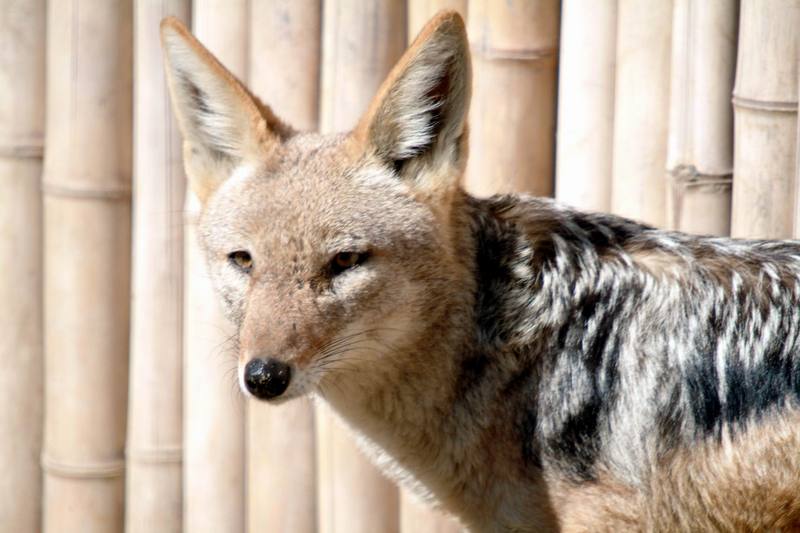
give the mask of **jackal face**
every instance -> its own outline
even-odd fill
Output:
[[[350,385],[381,371],[391,371],[406,344],[412,343],[440,310],[450,264],[455,260],[450,230],[451,209],[466,159],[466,111],[469,103],[470,69],[464,24],[456,13],[444,13],[426,27],[389,76],[356,128],[348,134],[327,136],[294,132],[242,86],[176,19],[166,19],[161,27],[172,101],[184,139],[184,164],[191,186],[203,205],[199,231],[213,281],[223,301],[228,317],[238,326],[240,379],[244,390],[262,399],[288,399],[326,386]]]

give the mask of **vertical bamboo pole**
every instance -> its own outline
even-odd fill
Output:
[[[662,227],[666,225],[666,201],[667,185],[664,178],[666,163],[669,101],[671,28],[673,1],[669,0],[654,2],[647,0],[618,0],[618,32],[616,54],[615,104],[612,191],[612,212]]]
[[[45,56],[44,34],[46,10],[44,1],[10,0],[0,11],[0,142],[0,271],[5,273],[0,279],[0,300],[9,304],[0,326],[0,372],[0,426],[6,436],[0,439],[0,523],[10,531],[33,532],[41,530],[41,476],[39,464],[42,442],[43,380],[42,281],[42,202],[40,185],[44,128]]]
[[[795,192],[794,205],[793,239],[797,239],[800,238],[800,117],[798,119],[796,138],[796,155],[794,181]],[[800,80],[798,80],[798,87],[799,91],[797,97],[800,102]],[[800,68],[798,68],[798,76],[800,76]]]
[[[795,171],[798,97],[798,45],[800,41],[800,2],[793,0],[772,0],[768,2],[742,0],[739,33],[739,48],[733,104],[735,113],[733,209],[732,234],[738,237],[783,238],[792,236],[794,209],[789,199],[795,196],[793,177]]]
[[[283,119],[296,129],[315,132],[318,128],[322,0],[250,0],[249,86],[257,94]]]
[[[454,519],[441,512],[429,508],[403,489],[400,495],[400,528],[403,533],[453,533],[460,531],[460,527]],[[427,21],[440,10],[449,9],[458,11],[466,21],[467,0],[408,0],[407,16],[408,20],[407,41],[412,42]]]
[[[219,299],[211,286],[203,252],[199,249],[196,232],[196,219],[200,205],[192,193],[187,193],[186,222],[184,229],[185,253],[184,324],[184,530],[188,533],[239,533],[245,529],[244,434],[244,407],[236,382],[236,355],[229,352],[232,345],[228,342],[234,330],[222,315]],[[247,0],[194,0],[193,5],[193,24],[195,35],[235,74],[244,80],[247,66]]]
[[[472,48],[474,73],[472,107],[470,113],[470,158],[466,175],[466,187],[472,192],[481,196],[502,192],[527,192],[542,196],[551,196],[553,191],[553,164],[556,100],[557,53],[559,33],[559,2],[555,0],[539,0],[500,2],[489,0],[469,0],[469,34]]]
[[[126,532],[180,532],[182,528],[182,283],[183,253],[182,210],[185,178],[181,166],[181,142],[169,109],[158,29],[160,20],[170,14],[188,21],[190,9],[189,0],[172,0],[167,2],[141,1],[136,3],[134,18],[134,151],[133,254],[128,439],[127,445]]]
[[[405,3],[397,0],[382,0],[360,3],[349,0],[324,0],[320,111],[320,125],[323,132],[343,131],[353,127],[393,65],[403,52],[405,44]],[[317,411],[318,523],[320,533],[371,533],[377,531],[390,533],[399,531],[398,497],[396,488],[376,470],[359,451],[351,438],[326,407],[321,405]]]
[[[312,405],[306,397],[280,406],[272,406],[251,399],[247,407],[247,496],[248,532],[314,533],[316,529],[316,464],[314,414]],[[299,130],[316,130],[318,125],[319,81],[321,21],[321,0],[251,0],[250,15],[249,87],[282,118]]]
[[[669,185],[667,227],[699,234],[730,235],[731,178],[733,170],[733,113],[730,99],[733,89],[738,11],[736,0],[674,0],[671,76],[670,119],[667,162]]]
[[[407,42],[412,42],[424,25],[430,19],[437,13],[442,10],[454,10],[460,13],[466,21],[467,15],[467,6],[468,0],[408,0],[407,5],[407,19],[408,24],[407,33]]]
[[[131,99],[132,49],[132,2],[99,2],[89,8],[76,0],[49,2],[47,48],[47,148],[44,173],[45,217],[46,409],[44,451],[44,530],[48,532],[119,532],[123,529],[124,453],[127,396],[130,245]]]
[[[617,0],[567,0],[562,4],[561,45],[559,68],[558,125],[556,162],[556,198],[580,209],[607,212],[611,207],[611,195],[616,49]]]

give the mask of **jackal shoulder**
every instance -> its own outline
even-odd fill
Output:
[[[508,196],[476,201],[474,205],[477,292],[475,326],[482,356],[513,359],[513,371],[495,379],[505,393],[524,459],[565,470],[576,479],[593,479],[598,469],[610,468],[631,483],[641,483],[651,459],[674,448],[745,425],[798,401],[800,387],[800,243],[789,241],[750,241],[695,236],[663,231],[613,215],[581,213],[549,200]]]

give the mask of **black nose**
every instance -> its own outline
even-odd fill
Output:
[[[278,360],[269,358],[271,359],[253,359],[246,364],[244,371],[244,382],[246,387],[249,392],[258,398],[263,399],[270,399],[281,395],[288,387],[291,377],[291,367],[287,364]]]

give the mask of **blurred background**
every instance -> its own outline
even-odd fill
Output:
[[[0,323],[0,532],[288,532],[295,533],[456,532],[459,526],[401,492],[368,464],[330,413],[303,400],[277,408],[243,402],[236,386],[234,333],[221,317],[193,237],[197,202],[185,194],[180,145],[164,82],[157,24],[165,15],[179,16],[226,65],[281,116],[299,128],[329,132],[351,128],[388,71],[426,20],[440,8],[457,8],[467,19],[475,70],[471,125],[471,159],[464,185],[477,195],[514,191],[555,197],[581,209],[616,212],[661,227],[706,234],[782,238],[798,235],[798,40],[800,36],[800,0],[110,0],[0,0],[0,300],[7,302]]]

